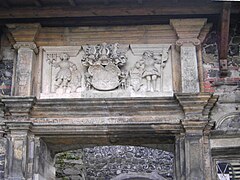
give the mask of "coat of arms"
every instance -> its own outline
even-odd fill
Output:
[[[115,89],[120,86],[121,82],[121,73],[122,75],[121,67],[126,63],[127,59],[126,55],[124,50],[119,48],[119,44],[118,43],[112,44],[103,43],[98,45],[93,45],[91,46],[89,45],[85,47],[84,48],[85,55],[82,60],[82,64],[87,67],[87,73],[86,75],[87,79],[88,87],[92,86],[94,88],[98,90],[106,91]]]

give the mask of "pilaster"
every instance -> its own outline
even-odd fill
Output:
[[[181,68],[182,76],[181,74],[182,88],[182,92],[185,93],[196,93],[200,92],[199,78],[198,71],[198,66],[197,51],[196,47],[200,45],[201,41],[199,40],[199,36],[202,28],[203,28],[207,21],[207,19],[173,19],[169,21],[171,25],[174,29],[175,30],[178,37],[176,44],[180,49],[181,64]]]
[[[184,114],[184,118],[181,122],[184,132],[181,139],[181,143],[179,143],[179,154],[185,157],[179,161],[183,164],[181,164],[184,168],[181,172],[181,179],[192,180],[211,180],[211,161],[209,141],[209,133],[214,124],[214,123],[210,121],[209,116],[210,111],[213,107],[217,100],[217,96],[215,96],[209,93],[195,93],[197,94],[189,93],[184,93],[180,94],[175,94],[175,95],[179,102],[182,107]]]
[[[29,173],[31,173],[31,168],[29,165],[29,157],[31,154],[31,145],[30,140],[32,123],[28,122],[18,123],[20,122],[14,123],[16,122],[8,122],[7,124],[6,122],[6,127],[8,143],[7,156],[7,169],[5,173],[5,179],[10,180],[24,180],[28,179]]]
[[[17,61],[15,71],[15,75],[16,77],[14,87],[14,95],[17,96],[28,96],[32,95],[33,83],[34,79],[33,78],[33,70],[36,59],[36,55],[38,52],[37,46],[35,43],[35,37],[36,37],[38,33],[40,28],[40,24],[7,24],[8,29],[16,43],[12,46],[17,50]]]

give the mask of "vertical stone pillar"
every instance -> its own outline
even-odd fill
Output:
[[[16,70],[15,72],[16,78],[14,91],[14,95],[19,96],[28,96],[32,95],[33,81],[33,67],[36,60],[36,56],[37,50],[36,44],[32,42],[17,42],[14,46],[15,50],[16,48],[18,53],[17,58]]]
[[[181,166],[180,171],[181,180],[211,180],[211,158],[209,140],[209,132],[213,125],[209,118],[210,111],[216,102],[218,97],[211,95],[213,94],[205,93],[194,94],[186,93],[180,93],[175,95],[183,109],[185,118],[181,121],[184,131],[184,133],[177,139],[176,144],[179,151],[177,154],[177,156]]]
[[[37,35],[40,28],[40,24],[7,24],[8,29],[16,43],[15,43],[14,47],[17,51],[17,61],[15,69],[15,76],[16,76],[14,84],[14,93],[12,93],[16,96],[28,96],[32,95],[33,83],[34,79],[33,78],[33,69],[36,59],[36,54],[39,52],[35,43],[35,38]]]
[[[31,164],[29,164],[29,156],[31,155],[30,136],[31,132],[30,131],[32,124],[27,122],[23,123],[17,123],[11,122],[13,123],[7,123],[6,125],[9,130],[9,132],[7,136],[8,141],[7,158],[7,162],[6,179],[11,180],[25,180],[30,178],[31,174]]]
[[[185,130],[185,179],[188,180],[205,180],[204,172],[203,157],[203,142],[202,144],[203,138],[203,130],[205,126],[206,122],[196,122],[186,121],[188,122],[183,122],[183,126]]]
[[[180,49],[181,65],[181,70],[182,92],[185,93],[196,93],[200,92],[199,80],[198,71],[198,63],[196,46],[200,45],[201,42],[198,38],[202,29],[206,23],[208,19],[173,19],[169,21],[171,22],[170,23],[175,30],[178,37],[176,44]]]

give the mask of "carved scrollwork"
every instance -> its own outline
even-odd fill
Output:
[[[38,49],[36,44],[33,42],[16,42],[18,43],[14,44],[13,48],[14,46],[14,49],[27,48],[31,49],[37,54],[38,53]]]
[[[198,46],[202,43],[201,42],[199,39],[195,38],[188,38],[186,39],[179,39],[176,41],[176,45],[179,46],[181,46],[186,43],[190,43],[194,45],[194,46]]]

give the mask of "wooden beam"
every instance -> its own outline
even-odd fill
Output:
[[[220,49],[219,51],[220,75],[222,76],[226,76],[228,71],[228,64],[227,60],[228,54],[229,44],[229,31],[230,21],[231,3],[229,2],[224,2],[221,15],[221,23],[219,48]]]
[[[128,6],[122,5],[107,5],[109,6],[103,5],[96,6],[90,5],[86,5],[79,7],[78,6],[74,7],[50,7],[34,8],[30,7],[9,9],[4,9],[0,11],[0,19],[5,19],[10,18],[8,19],[21,18],[33,18],[66,17],[90,17],[103,16],[107,17],[112,16],[126,16],[149,15],[179,15],[212,14],[219,14],[222,8],[221,4],[208,4],[200,6],[196,5],[182,6],[176,6],[176,4],[173,5],[163,6],[160,4],[152,4],[143,6],[137,3],[136,4],[132,4]]]
[[[75,7],[76,5],[77,7],[75,0],[68,0],[68,1],[70,5]]]

